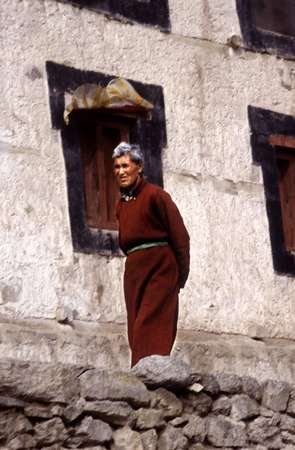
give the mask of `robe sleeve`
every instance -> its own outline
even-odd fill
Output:
[[[120,229],[120,219],[119,221],[120,215],[121,203],[119,199],[116,204],[116,207],[115,212],[117,221],[119,225],[119,230],[118,234],[119,246],[125,255],[126,255],[126,251],[122,248],[121,236]]]
[[[163,222],[168,233],[169,238],[169,242],[175,254],[179,269],[179,280],[180,288],[183,288],[189,275],[190,257],[190,240],[189,235],[185,226],[180,212],[168,193],[164,191],[160,191],[157,196],[157,208]]]

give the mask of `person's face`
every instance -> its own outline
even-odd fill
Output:
[[[142,165],[134,163],[131,159],[129,155],[124,155],[120,157],[114,159],[114,174],[116,178],[118,184],[120,188],[128,188],[132,186],[136,181],[138,177],[142,171]]]

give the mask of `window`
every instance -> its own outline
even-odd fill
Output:
[[[287,251],[295,252],[295,137],[290,136],[270,135],[269,140],[270,144],[275,147],[275,154],[278,171],[278,180],[280,199],[281,210],[283,229],[285,247]]]
[[[123,140],[129,142],[130,125],[118,117],[107,121],[103,116],[95,119],[88,117],[91,115],[81,113],[78,121],[80,138],[83,179],[86,222],[89,227],[100,229],[113,230],[117,230],[117,224],[115,214],[115,207],[118,196],[118,191],[112,169],[112,150]]]
[[[253,23],[256,28],[262,30],[276,33],[287,36],[295,37],[295,25],[294,21],[295,13],[295,4],[294,0],[250,0],[250,6],[253,13]]]
[[[112,79],[117,77],[89,71],[84,71],[47,61],[46,66],[48,80],[50,108],[52,127],[59,130],[61,134],[67,181],[69,212],[72,238],[74,249],[79,252],[112,255],[120,255],[118,240],[117,225],[114,212],[118,190],[113,177],[111,153],[114,147],[122,140],[128,141],[139,144],[142,148],[145,160],[145,174],[151,182],[163,186],[161,152],[166,143],[166,132],[163,91],[162,87],[154,85],[149,85],[130,80],[132,87],[155,106],[150,120],[137,109],[114,110],[110,109],[72,110],[69,125],[65,125],[63,115],[65,108],[65,93],[74,92],[80,86],[88,83],[99,84],[106,86]]]
[[[269,225],[269,229],[273,261],[273,265],[276,272],[283,274],[295,275],[295,138],[294,134],[295,126],[295,118],[293,117],[262,109],[250,106],[248,111],[251,130],[251,143],[254,162],[260,165],[262,170],[266,203],[266,209]]]
[[[65,2],[81,7],[84,7],[98,12],[102,12],[114,17],[128,19],[133,22],[137,22],[149,25],[156,26],[165,31],[169,31],[171,27],[170,24],[168,0],[58,0]]]
[[[251,49],[264,52],[273,53],[290,58],[295,58],[295,23],[294,19],[295,13],[295,0],[236,0],[242,34],[245,44]]]

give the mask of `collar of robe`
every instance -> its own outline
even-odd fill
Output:
[[[139,181],[136,182],[134,187],[130,189],[120,189],[121,201],[128,202],[132,200],[135,200],[142,189],[146,183],[146,180],[143,178],[145,177],[140,177]]]

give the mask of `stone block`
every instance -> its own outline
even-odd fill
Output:
[[[61,444],[54,444],[50,446],[42,447],[42,449],[40,450],[65,450],[65,448],[61,446],[59,445]]]
[[[220,391],[220,387],[218,382],[216,376],[209,374],[205,374],[207,375],[202,375],[201,379],[201,383],[203,386],[203,388],[204,392],[209,394],[210,395],[217,395]]]
[[[234,395],[231,400],[232,404],[231,415],[233,419],[238,420],[244,420],[252,418],[258,416],[260,412],[260,408],[256,400],[252,399],[245,394],[240,394],[238,395]]]
[[[84,409],[85,413],[91,414],[91,415],[100,419],[112,425],[119,426],[130,425],[134,423],[136,418],[134,410],[131,407],[127,402],[117,401],[103,400],[101,401],[85,402]]]
[[[213,400],[208,395],[204,393],[196,394],[189,392],[185,394],[184,394],[182,398],[185,412],[190,413],[194,412],[202,416],[206,415],[210,412],[212,408]]]
[[[67,366],[60,364],[54,364],[30,362],[26,362],[14,360],[0,360],[0,392],[4,390],[6,394],[15,398],[23,399],[28,402],[31,401],[39,401],[48,402],[53,401],[62,403],[66,403],[79,395],[79,387],[78,376],[83,369],[75,366]]]
[[[94,447],[84,447],[84,449],[82,450],[106,450],[108,449],[104,446],[96,446]]]
[[[84,446],[104,444],[110,442],[112,438],[112,430],[110,426],[102,421],[98,419],[94,419],[90,416],[86,416],[82,421],[78,427],[76,428],[75,437],[82,438],[81,442]]]
[[[295,419],[285,414],[281,415],[280,425],[280,429],[285,431],[289,431],[290,433],[295,434]]]
[[[137,415],[135,426],[137,429],[141,430],[145,430],[155,428],[155,429],[159,428],[163,428],[165,426],[165,422],[163,419],[163,414],[161,410],[140,408],[136,413]]]
[[[182,402],[177,398],[175,394],[163,388],[158,388],[155,392],[156,401],[156,405],[163,411],[163,416],[167,419],[176,417],[182,414],[183,408]]]
[[[244,447],[240,450],[255,450],[253,449],[258,450],[268,450],[267,447],[266,447],[262,445],[256,445],[258,446],[254,445],[256,446],[246,447]]]
[[[15,450],[30,449],[35,448],[36,444],[36,441],[32,435],[28,434],[18,434],[16,437],[9,441],[7,445],[7,449],[11,450]]]
[[[295,431],[293,428],[293,433],[292,433],[288,431],[282,431],[282,439],[285,444],[294,444],[295,446],[295,437],[294,433]]]
[[[199,443],[195,444],[194,444],[190,446],[189,446],[188,450],[208,450],[209,448],[207,445],[206,448],[203,444]]]
[[[279,428],[273,424],[272,420],[271,418],[258,417],[254,421],[249,423],[247,430],[249,439],[253,442],[260,444],[264,444],[267,439],[271,438],[279,433]]]
[[[252,377],[242,377],[242,392],[252,398],[258,401],[260,401],[262,397],[263,391],[262,387],[258,382],[257,380]]]
[[[212,412],[218,415],[220,415],[219,414],[228,416],[229,415],[231,410],[232,404],[229,398],[225,396],[221,396],[214,401],[212,407]]]
[[[187,438],[185,437],[180,429],[172,427],[173,426],[169,425],[167,427],[161,434],[158,441],[158,448],[162,450],[184,450],[187,448],[188,442]]]
[[[79,448],[82,444],[83,446],[84,441],[84,437],[82,436],[71,436],[66,440],[65,444],[66,448]]]
[[[293,387],[290,392],[289,400],[288,402],[287,409],[287,413],[293,416],[295,416],[295,390]]]
[[[62,415],[65,420],[65,421],[70,423],[80,417],[84,410],[84,409],[86,402],[83,398],[79,398],[79,399],[65,408]]]
[[[260,415],[264,417],[271,418],[275,416],[277,414],[281,415],[280,414],[275,412],[274,411],[269,409],[262,406],[260,406]]]
[[[262,399],[262,406],[263,406],[272,410],[280,412],[286,411],[290,393],[290,387],[287,383],[283,382],[273,381],[268,381],[265,386]]]
[[[151,430],[146,431],[143,433],[141,433],[141,438],[144,450],[156,450],[157,448],[158,437],[156,431],[151,429]]]
[[[281,435],[280,436],[279,434],[265,440],[264,443],[264,447],[265,445],[267,449],[281,449],[284,445]]]
[[[228,394],[236,394],[241,393],[242,389],[242,379],[238,376],[234,374],[230,374],[218,373],[216,376],[217,381],[220,387],[221,392]]]
[[[49,404],[50,405],[45,405],[33,403],[25,407],[24,412],[27,417],[31,417],[43,419],[49,419],[54,417],[55,416],[61,416],[63,413],[64,409],[62,406]]]
[[[193,441],[194,442],[204,442],[206,435],[206,424],[204,419],[195,415],[191,415],[189,418],[189,422],[188,423],[183,429],[183,433],[188,439]]]
[[[111,400],[126,401],[135,407],[148,406],[150,402],[151,398],[150,394],[143,382],[138,379],[132,374],[121,372],[110,372],[103,370],[92,369],[85,372],[80,376],[81,396],[88,400]]]
[[[194,381],[193,375],[190,366],[180,359],[170,356],[153,355],[142,359],[132,368],[132,373],[142,380],[147,386],[152,388],[161,387],[172,389],[179,389],[191,385]]]
[[[18,412],[15,410],[5,410],[0,412],[0,434],[3,438],[7,438],[11,440],[13,438],[21,434],[25,434],[31,431],[33,427],[31,423],[23,414]]]
[[[180,417],[177,417],[168,422],[174,427],[181,427],[185,425],[189,422],[189,417],[191,416],[187,414]]]
[[[267,447],[266,447],[263,445],[255,445],[252,447],[244,447],[240,449],[243,450],[251,450],[249,449],[254,450],[252,449],[259,450],[268,450]]]
[[[277,413],[275,413],[272,417],[270,421],[273,426],[278,426],[280,424],[281,418],[281,414]]]
[[[140,433],[136,432],[127,426],[122,428],[115,431],[113,435],[113,442],[111,445],[111,450],[145,450],[143,444]]]
[[[247,441],[246,427],[244,423],[238,422],[231,419],[220,415],[215,417],[209,417],[207,421],[207,438],[210,444],[219,447],[241,447],[246,445]]]
[[[57,443],[61,444],[65,442],[68,436],[68,433],[64,425],[62,420],[59,418],[55,418],[36,424],[34,429],[35,433],[34,435],[38,446],[42,446],[49,445]]]

